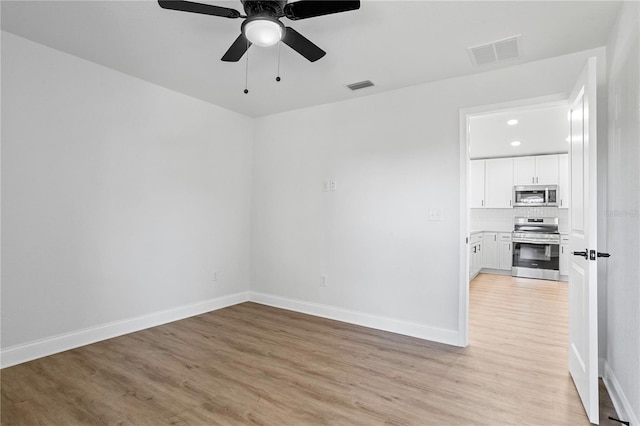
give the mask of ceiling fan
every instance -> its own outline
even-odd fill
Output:
[[[285,27],[279,19],[285,17],[291,20],[298,20],[359,9],[361,1],[333,1],[300,0],[289,3],[285,0],[240,0],[247,15],[243,15],[235,9],[187,1],[159,0],[159,4],[162,8],[187,12],[203,14],[234,19],[239,18],[246,18],[241,25],[241,33],[221,59],[228,62],[238,62],[252,44],[260,46],[271,46],[281,41],[312,62],[317,61],[327,53],[291,27]]]

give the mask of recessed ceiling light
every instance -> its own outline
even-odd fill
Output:
[[[511,119],[507,121],[507,124],[511,126],[518,124],[518,120],[516,119]]]
[[[512,141],[511,144],[511,146],[518,146],[522,143],[519,141]]]

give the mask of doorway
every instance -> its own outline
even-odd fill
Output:
[[[467,237],[467,244],[461,247],[461,271],[469,271],[466,275],[461,273],[460,290],[462,295],[460,303],[460,333],[462,346],[468,345],[469,281],[480,272],[511,276],[514,245],[511,240],[515,217],[544,217],[557,218],[557,229],[565,231],[568,226],[568,183],[564,179],[567,175],[567,155],[568,147],[567,116],[568,106],[565,94],[556,95],[464,109],[460,110],[461,174],[461,205],[465,206],[461,222],[461,234]],[[513,184],[525,184],[552,185],[563,192],[556,194],[556,205],[514,206]],[[568,237],[563,241],[558,241],[557,250],[547,250],[558,264],[562,261],[562,279],[566,279],[566,256],[568,252]]]
[[[598,399],[598,257],[607,257],[607,253],[598,253],[598,172],[597,103],[596,76],[597,58],[590,57],[575,82],[567,103],[569,129],[567,139],[569,156],[569,192],[571,209],[568,246],[572,255],[568,261],[569,301],[568,305],[569,327],[569,372],[590,422],[597,424],[599,408]],[[471,164],[472,132],[471,120],[475,116],[492,109],[488,107],[460,110],[461,168],[461,204],[466,212],[461,221],[461,229],[468,243],[471,220],[468,208],[478,207],[471,204],[473,190],[469,193],[469,174],[472,170]],[[461,268],[460,281],[460,337],[464,345],[468,345],[469,279],[466,268]],[[538,173],[538,160],[534,159],[533,163],[534,176],[531,182],[537,184],[547,179],[547,175]],[[467,245],[461,245],[461,266],[469,266],[469,260],[475,253],[467,255]],[[519,165],[513,159],[513,184],[521,178]],[[536,206],[549,206],[543,202],[553,197],[534,197]],[[514,243],[520,237],[515,226],[513,236]],[[520,188],[514,186],[514,199]],[[508,106],[503,105],[502,110],[508,110]],[[528,103],[524,100],[519,106]],[[511,145],[520,145],[519,141]],[[526,203],[523,207],[532,207]]]
[[[468,192],[469,274],[469,284],[479,273],[545,280],[564,286],[568,280],[569,250],[569,140],[568,118],[569,107],[566,99],[541,102],[531,101],[518,106],[500,107],[467,114],[467,165],[470,175]],[[537,286],[528,286],[533,293]],[[510,280],[517,286],[519,281]]]

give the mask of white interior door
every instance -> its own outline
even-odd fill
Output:
[[[597,189],[596,96],[596,58],[589,58],[574,88],[570,98],[570,198],[571,202],[570,219],[570,252],[569,285],[569,370],[591,423],[599,424],[598,375],[597,284],[597,216]]]

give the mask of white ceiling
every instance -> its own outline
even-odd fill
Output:
[[[533,155],[553,153],[568,152],[568,143],[567,139],[569,129],[567,105],[556,105],[552,106],[535,106],[510,110],[470,117],[470,159]],[[512,119],[518,120],[517,125],[510,125],[506,122]],[[511,141],[521,141],[520,146],[512,146]]]
[[[469,74],[565,54],[605,45],[620,5],[620,1],[363,1],[360,10],[297,21],[282,20],[325,50],[328,55],[312,64],[286,46],[281,48],[280,83],[275,82],[277,67],[277,47],[266,48],[252,47],[249,52],[249,94],[243,94],[246,62],[228,63],[219,60],[240,32],[241,19],[229,19],[161,9],[155,1],[51,1],[2,1],[2,29],[31,40],[249,116],[254,117],[356,97],[442,79]],[[474,67],[467,52],[467,47],[522,34],[522,57],[499,64]],[[373,81],[377,86],[353,93],[344,85],[366,79]],[[202,2],[243,10],[239,0],[207,0]]]

